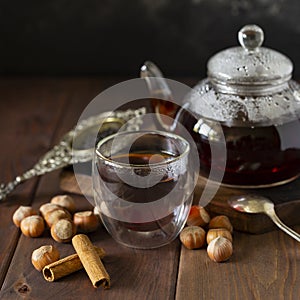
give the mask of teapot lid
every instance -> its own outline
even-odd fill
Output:
[[[293,70],[293,65],[290,59],[281,53],[269,48],[261,47],[264,39],[264,34],[262,29],[256,25],[245,25],[238,33],[238,39],[241,46],[229,48],[217,53],[209,59],[207,67],[208,71],[208,77],[217,91],[230,94],[243,95],[264,95],[276,92],[282,89],[290,78]]]

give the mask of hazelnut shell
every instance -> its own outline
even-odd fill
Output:
[[[76,227],[74,223],[69,219],[61,219],[54,223],[50,230],[52,238],[56,241],[61,243],[65,243],[71,241],[72,237],[76,234]]]
[[[210,242],[207,248],[207,252],[209,257],[212,261],[219,262],[223,262],[229,259],[231,256],[233,252],[233,247],[231,242],[226,238],[219,236]]]
[[[208,244],[213,240],[218,237],[221,236],[228,239],[228,240],[232,242],[232,235],[229,230],[228,230],[225,228],[218,228],[214,229],[209,229],[207,233],[206,238],[207,244]]]
[[[191,207],[187,220],[187,225],[190,226],[204,226],[209,223],[210,219],[210,217],[206,210],[201,206],[200,206],[195,205]]]
[[[224,215],[220,215],[211,219],[209,223],[209,229],[223,228],[227,229],[231,234],[233,231],[233,227],[228,217]]]
[[[74,214],[73,219],[74,224],[77,226],[77,231],[79,232],[86,233],[96,231],[99,225],[99,217],[96,215],[91,211],[81,211],[83,212],[78,212]]]
[[[53,203],[46,203],[42,205],[41,205],[40,209],[39,209],[42,216],[45,217],[45,216],[48,212],[53,211],[57,209],[61,209],[62,208],[58,205]]]
[[[194,249],[201,248],[205,243],[205,234],[206,234],[204,229],[200,227],[196,226],[188,226],[183,229],[180,234],[180,239],[183,245],[188,249]]]
[[[42,235],[44,231],[45,227],[43,218],[40,216],[36,215],[32,215],[25,218],[21,221],[20,227],[22,232],[25,236],[32,237],[38,237]]]
[[[59,252],[56,247],[55,247],[51,245],[45,245],[33,251],[31,259],[33,266],[39,271],[41,271],[45,266],[58,260],[60,256]]]
[[[63,219],[67,219],[71,220],[72,218],[71,214],[65,209],[61,207],[58,209],[57,209],[47,212],[45,216],[44,217],[47,224],[50,228],[51,228],[53,224],[57,222],[58,220]]]
[[[13,220],[14,224],[18,227],[20,227],[20,224],[22,220],[28,216],[35,215],[37,215],[37,212],[30,206],[21,206],[14,212],[13,216]]]
[[[51,199],[51,203],[54,204],[58,205],[66,209],[72,214],[75,212],[76,208],[74,200],[71,196],[67,195],[57,195]]]

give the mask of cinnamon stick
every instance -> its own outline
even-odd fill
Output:
[[[44,267],[42,271],[44,277],[46,281],[52,282],[61,278],[77,271],[83,268],[83,266],[77,253],[74,254],[66,257],[52,263]],[[97,254],[101,259],[105,256],[105,252],[102,248],[94,247]]]
[[[73,237],[72,242],[73,246],[77,253],[80,259],[82,264],[86,271],[92,283],[95,288],[99,287],[101,285],[106,289],[110,287],[110,278],[102,262],[88,237],[83,234],[78,234]]]

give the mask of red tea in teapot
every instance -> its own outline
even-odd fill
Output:
[[[300,140],[299,136],[300,130],[300,123],[298,119],[290,122],[278,125],[266,126],[240,127],[230,127],[225,125],[221,125],[225,137],[227,154],[226,157],[226,166],[223,179],[223,183],[231,185],[244,186],[248,187],[267,186],[275,185],[284,183],[296,178],[300,172]],[[210,143],[214,143],[214,146],[218,147],[215,141],[209,143],[208,138],[200,134],[200,147],[199,151],[201,159],[201,169],[204,175],[208,175],[211,167],[218,168],[218,161],[212,163],[210,160]],[[219,158],[223,160],[221,152]]]
[[[265,126],[229,126],[225,124],[208,120],[202,119],[202,124],[195,133],[195,126],[199,120],[187,110],[181,110],[178,120],[191,134],[197,146],[200,160],[200,172],[204,177],[208,177],[212,169],[220,169],[225,164],[224,176],[222,182],[224,184],[233,186],[246,187],[271,186],[285,183],[296,178],[300,173],[300,122],[298,119],[277,125]],[[224,153],[224,147],[223,140],[215,138],[211,139],[209,135],[210,130],[214,130],[215,124],[220,124],[225,139],[226,153]],[[212,161],[211,150],[212,146],[217,154]],[[165,101],[160,101],[160,105],[164,105],[164,111],[169,107],[165,105]],[[180,128],[176,127],[175,132],[180,135]]]

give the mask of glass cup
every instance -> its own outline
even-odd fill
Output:
[[[124,245],[135,248],[147,249],[159,247],[169,243],[175,239],[185,224],[192,201],[194,188],[195,175],[189,161],[190,145],[184,138],[177,135],[160,131],[134,131],[118,133],[105,138],[97,144],[93,162],[93,187],[95,203],[99,210],[103,223],[107,230],[116,241]]]

